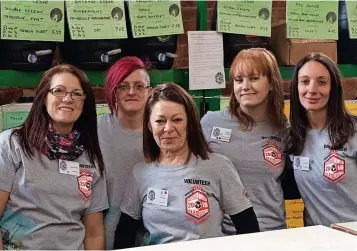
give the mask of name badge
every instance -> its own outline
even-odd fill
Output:
[[[59,172],[62,174],[66,174],[75,176],[79,176],[80,174],[79,162],[70,161],[64,160],[59,159]]]
[[[294,155],[294,160],[293,165],[294,169],[298,170],[309,171],[309,157],[295,156]]]
[[[212,132],[210,138],[213,139],[225,142],[229,142],[231,137],[232,129],[230,129],[219,127],[213,126]]]
[[[151,188],[148,188],[147,197],[147,203],[152,204],[154,204],[162,206],[167,206],[168,200],[168,192],[167,190],[163,190]]]

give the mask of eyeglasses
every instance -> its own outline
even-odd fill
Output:
[[[149,88],[150,87],[144,84],[136,84],[132,85],[128,84],[119,84],[117,87],[118,90],[121,91],[127,91],[131,89],[132,88],[138,91],[142,91]]]
[[[81,101],[85,100],[86,96],[83,91],[77,90],[75,90],[71,92],[68,92],[65,88],[55,87],[50,89],[49,92],[56,97],[62,98],[62,99],[66,97],[68,93],[69,93],[72,99],[74,100]]]

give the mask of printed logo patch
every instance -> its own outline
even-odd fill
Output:
[[[80,175],[77,178],[79,194],[84,201],[87,202],[91,197],[92,191],[92,187],[93,175],[89,170],[85,169],[81,169],[80,171]]]
[[[186,194],[185,202],[186,208],[186,217],[190,220],[197,224],[199,224],[203,222],[209,218],[210,212],[209,201],[205,191],[203,187],[199,186],[193,186],[192,190]]]
[[[273,141],[269,141],[262,147],[263,149],[263,154],[264,160],[268,166],[269,166],[272,168],[281,168],[282,166],[282,153],[280,149],[276,145]]]
[[[152,190],[150,190],[148,194],[148,198],[151,200],[154,200],[155,198],[155,192]]]
[[[336,184],[343,180],[345,176],[345,160],[337,152],[332,150],[329,155],[325,158],[323,176],[330,182],[336,183]]]

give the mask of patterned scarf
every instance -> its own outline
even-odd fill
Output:
[[[52,125],[50,123],[49,127],[48,132],[42,147],[41,152],[43,154],[50,160],[59,159],[67,160],[71,161],[76,159],[84,153],[84,148],[82,144],[80,144],[80,133],[74,129],[70,134],[65,134],[57,132],[53,129]]]

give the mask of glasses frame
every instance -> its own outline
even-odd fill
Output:
[[[72,91],[70,92],[65,89],[60,88],[56,87],[53,88],[49,89],[49,91],[48,92],[52,94],[54,96],[58,98],[64,99],[69,93],[71,98],[71,99],[75,101],[83,101],[86,99],[86,95],[83,91],[84,97],[85,98],[78,99],[78,95],[75,99],[72,93],[76,91]],[[65,96],[62,97],[60,96],[55,95],[53,91],[55,89],[61,89],[65,91],[66,92]]]
[[[143,90],[148,89],[151,87],[148,85],[143,84],[144,86],[144,88],[142,89],[138,89],[136,86],[140,84],[118,84],[117,88],[116,89],[121,92],[126,92],[130,91],[131,87],[132,88],[136,91],[145,91]],[[127,88],[120,88],[120,86],[124,86]]]

